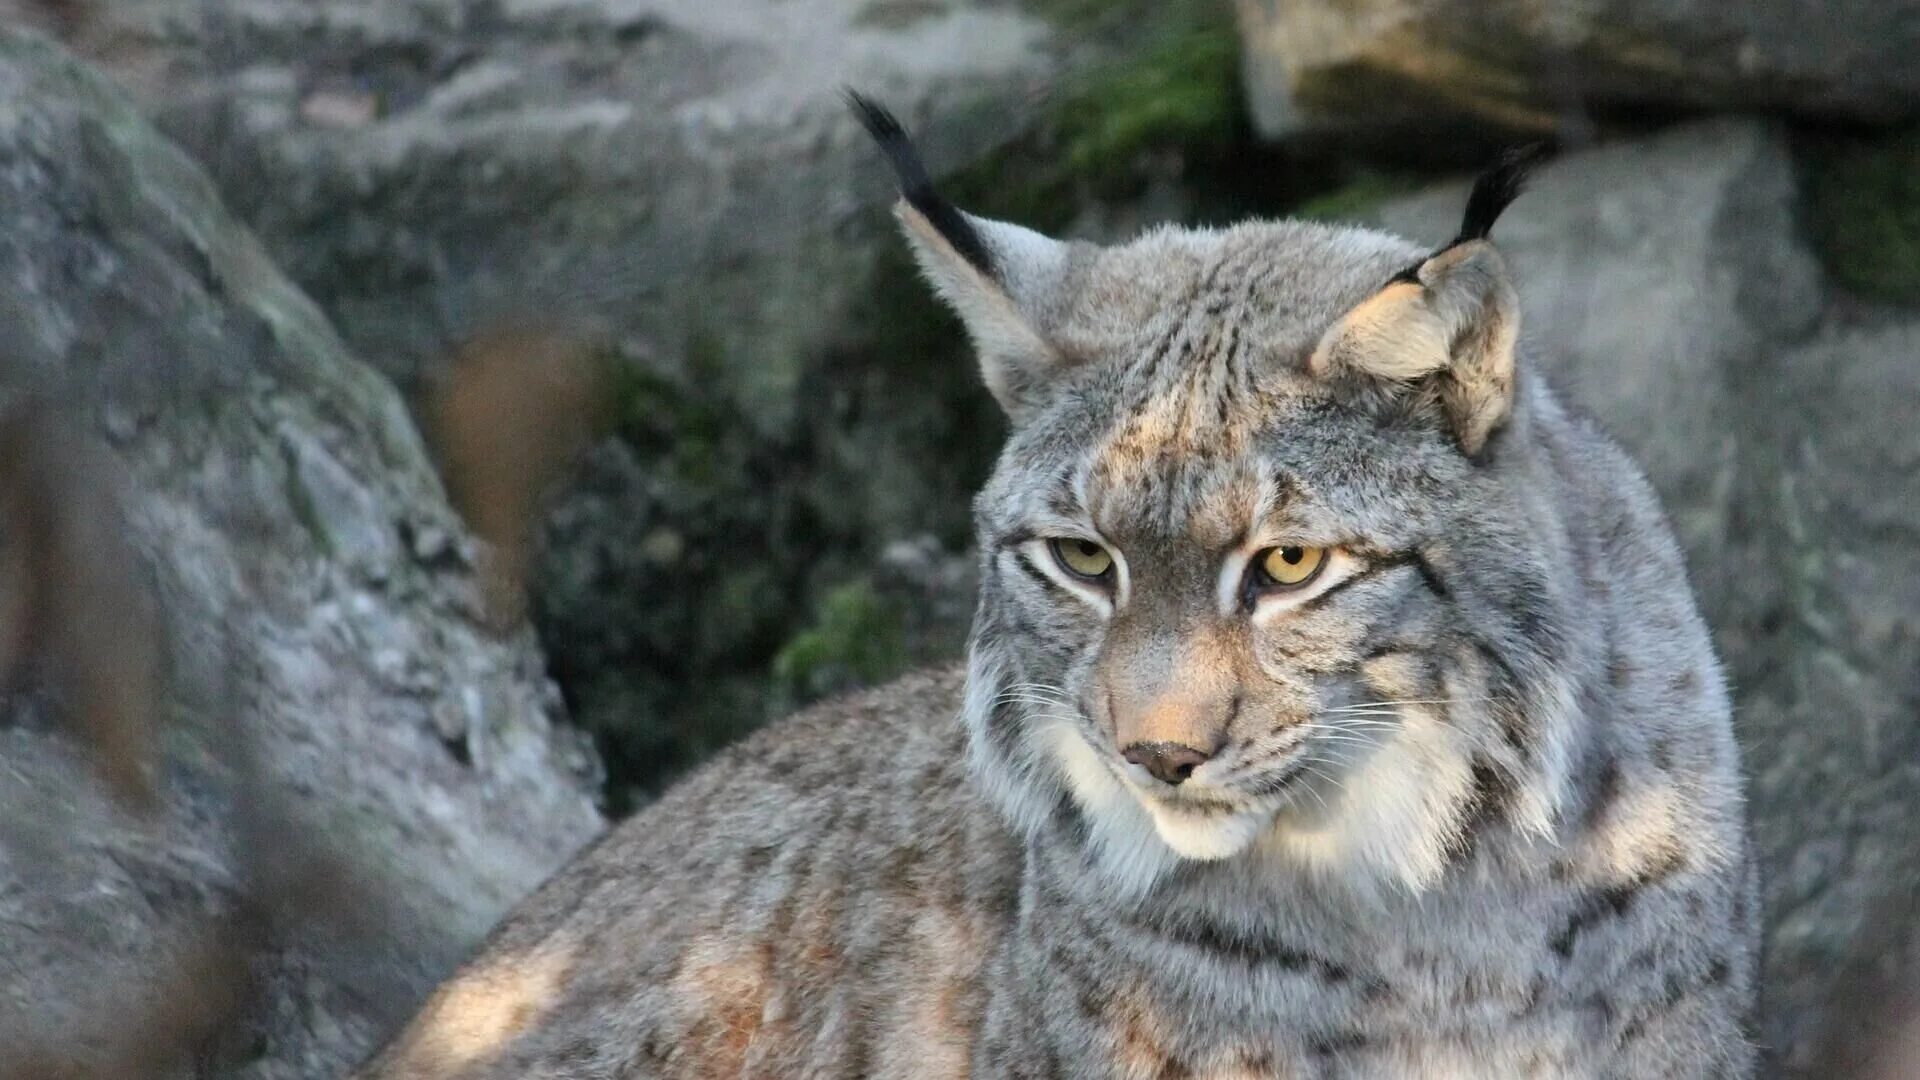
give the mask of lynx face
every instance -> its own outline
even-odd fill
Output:
[[[1122,283],[1143,310],[1078,312],[1051,330],[1077,357],[1029,400],[977,510],[984,569],[972,712],[978,760],[1024,815],[1036,814],[1057,782],[1103,844],[1136,872],[1166,864],[1166,856],[1217,859],[1263,845],[1329,871],[1359,864],[1416,882],[1436,872],[1476,811],[1523,810],[1544,823],[1553,795],[1536,781],[1550,766],[1552,732],[1528,730],[1529,701],[1552,699],[1553,627],[1558,618],[1544,539],[1530,533],[1522,504],[1504,491],[1519,479],[1468,456],[1433,401],[1387,399],[1321,379],[1308,370],[1335,303],[1289,303],[1258,286],[1262,267],[1317,266],[1346,307],[1412,257],[1377,242],[1304,225],[1153,237],[1132,249],[1084,254],[1087,280]],[[1325,274],[1344,255],[1350,272]]]
[[[976,508],[984,575],[971,657],[968,715],[978,776],[1022,829],[1079,823],[1120,879],[1141,884],[1175,861],[1263,853],[1328,873],[1358,871],[1418,886],[1434,879],[1480,821],[1497,818],[1544,831],[1561,799],[1567,690],[1556,643],[1572,617],[1552,583],[1567,579],[1565,541],[1534,526],[1525,465],[1501,449],[1527,421],[1526,396],[1515,397],[1516,304],[1501,258],[1484,237],[1518,180],[1498,173],[1476,190],[1460,240],[1428,258],[1389,236],[1303,223],[1255,224],[1217,231],[1163,229],[1115,249],[1062,243],[1012,225],[973,218],[938,200],[889,117],[867,116],[903,175],[901,218],[925,273],[962,317],[1014,432]]]

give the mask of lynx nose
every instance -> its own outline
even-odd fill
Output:
[[[1177,785],[1187,779],[1195,768],[1209,759],[1209,754],[1189,746],[1171,742],[1145,742],[1128,745],[1123,751],[1123,757],[1129,762],[1143,766],[1154,777],[1169,784]]]

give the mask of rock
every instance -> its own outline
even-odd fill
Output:
[[[1718,120],[1563,158],[1550,165],[1495,229],[1519,280],[1525,328],[1550,376],[1629,445],[1661,492],[1689,554],[1689,572],[1726,660],[1747,766],[1768,933],[1760,1037],[1786,1075],[1829,1076],[1846,1053],[1861,1053],[1881,1002],[1920,992],[1913,882],[1920,881],[1920,841],[1911,810],[1920,800],[1920,497],[1920,439],[1909,414],[1920,393],[1920,324],[1911,313],[1830,300],[1796,224],[1798,195],[1782,132],[1762,122]],[[1464,189],[1455,185],[1380,207],[1373,219],[1416,238],[1441,241],[1453,231]]]
[[[1920,800],[1920,432],[1912,422],[1912,403],[1920,399],[1920,321],[1905,311],[1868,311],[1834,319],[1814,341],[1778,351],[1754,364],[1741,419],[1750,431],[1766,433],[1767,454],[1754,456],[1739,517],[1746,580],[1723,582],[1748,594],[1754,621],[1731,667],[1753,782],[1751,794],[1770,928],[1764,1035],[1796,1076],[1856,1075],[1836,1067],[1859,1048],[1889,1006],[1920,1003],[1920,823],[1913,812]]]
[[[1410,134],[1434,130],[1446,118],[1501,130],[1551,129],[1570,114],[1647,109],[1668,113],[1691,109],[1771,109],[1857,121],[1887,121],[1911,115],[1920,104],[1920,5],[1907,0],[1752,0],[1742,3],[1605,0],[1236,0],[1244,35],[1246,83],[1256,125],[1270,138],[1319,130],[1384,129]]]
[[[141,92],[156,123],[204,162],[232,206],[366,359],[409,388],[457,345],[499,319],[526,316],[599,324],[617,341],[678,352],[705,334],[741,359],[738,391],[748,419],[774,430],[791,421],[802,358],[832,336],[835,316],[861,288],[860,259],[846,260],[836,235],[853,212],[880,203],[889,183],[840,99],[846,85],[874,92],[909,119],[940,105],[943,122],[927,136],[933,161],[965,161],[1022,130],[1032,97],[1057,74],[1048,25],[1011,7],[971,2],[889,3],[884,0],[792,0],[773,6],[695,0],[356,0],[325,4],[138,0],[110,5],[79,1],[58,29],[79,48],[96,52]]]
[[[355,360],[323,316],[224,209],[202,172],[142,119],[128,96],[41,39],[0,33],[0,439],[10,440],[0,491],[0,948],[0,1075],[335,1076],[372,1046],[508,907],[600,829],[597,759],[570,728],[530,631],[486,632],[465,531],[453,515],[400,399],[379,374]]]

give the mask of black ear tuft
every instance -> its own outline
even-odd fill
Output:
[[[1494,166],[1477,179],[1470,194],[1460,231],[1453,244],[1487,239],[1495,222],[1501,214],[1521,193],[1531,172],[1550,155],[1550,146],[1543,142],[1535,142],[1513,148],[1502,154]]]
[[[886,155],[896,175],[902,197],[940,233],[962,258],[990,279],[997,279],[991,256],[978,232],[964,215],[936,191],[917,151],[901,124],[886,108],[849,87],[843,91],[845,99],[856,117]]]

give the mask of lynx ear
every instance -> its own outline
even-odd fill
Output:
[[[1325,334],[1309,361],[1309,372],[1321,377],[1362,377],[1399,385],[1432,379],[1463,452],[1477,454],[1511,411],[1518,321],[1517,300],[1498,252],[1484,240],[1454,246],[1429,258],[1350,311]]]
[[[1354,308],[1328,329],[1309,360],[1309,372],[1326,378],[1359,377],[1386,383],[1429,385],[1436,391],[1463,452],[1476,456],[1513,410],[1515,350],[1519,326],[1518,302],[1503,259],[1487,238],[1494,221],[1521,191],[1525,176],[1543,154],[1537,146],[1509,155],[1474,185],[1460,233],[1452,243],[1393,278],[1383,289]]]
[[[895,209],[920,269],[963,322],[976,351],[987,388],[1014,421],[1038,407],[1051,376],[1067,362],[1042,331],[1041,315],[1065,274],[1069,246],[1020,226],[977,218],[960,211],[936,192],[912,143],[896,119],[875,102],[849,90],[846,97],[855,114],[887,156],[897,176],[902,197]]]

